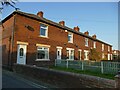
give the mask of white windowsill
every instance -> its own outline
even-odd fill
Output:
[[[65,59],[68,60],[73,61],[75,59]]]
[[[50,59],[37,59],[34,61],[50,61]]]
[[[88,47],[88,45],[84,45],[87,47]]]
[[[40,35],[39,37],[46,38],[48,38],[48,36],[44,36]]]
[[[74,43],[69,41],[68,41],[68,43]]]

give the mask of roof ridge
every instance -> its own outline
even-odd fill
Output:
[[[51,20],[47,19],[43,17],[44,18],[38,17],[38,16],[34,14],[28,13],[18,10],[16,12],[15,10],[12,14],[18,13],[24,15],[35,19],[44,21],[45,22],[56,26],[65,30],[68,30],[69,31],[83,36],[94,40],[97,41],[101,42],[108,45],[113,46],[109,44],[98,39],[93,38],[92,36],[86,35],[84,33],[75,31],[75,30],[69,27],[60,25],[60,24]],[[11,15],[10,13],[9,17]],[[7,18],[6,16],[5,20]]]

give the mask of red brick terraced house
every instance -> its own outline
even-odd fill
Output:
[[[112,51],[113,57],[112,55],[113,60],[119,60],[120,58],[120,50],[114,50]]]
[[[15,11],[12,13],[3,20],[2,21],[2,58],[3,60],[2,61],[3,65],[8,65],[6,66],[13,65],[13,63],[24,64],[32,65],[43,66],[53,65],[55,61],[55,59],[59,59],[78,60],[89,60],[89,53],[90,49],[95,48],[97,52],[101,53],[100,54],[101,60],[106,57],[108,61],[109,60],[112,60],[112,46],[96,38],[96,35],[90,36],[88,31],[84,33],[80,32],[80,28],[78,26],[73,28],[73,29],[66,26],[64,21],[60,21],[59,23],[54,22],[43,17],[43,12],[41,11],[37,13],[37,15],[27,13],[19,11]]]

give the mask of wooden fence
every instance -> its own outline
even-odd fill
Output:
[[[120,62],[116,62],[104,61],[99,62],[91,61],[87,61],[73,60],[55,60],[55,66],[58,66],[62,67],[71,68],[78,70],[87,70],[97,72],[99,72],[103,74],[117,74],[117,73],[120,69]]]

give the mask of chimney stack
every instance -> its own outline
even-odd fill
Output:
[[[37,17],[38,16],[42,18],[43,18],[43,12],[41,11],[37,13]]]
[[[59,23],[60,25],[65,26],[65,22],[64,21],[60,21]]]
[[[78,27],[74,27],[74,30],[78,32],[79,32],[80,28],[77,26]]]
[[[86,35],[89,35],[89,32],[87,31],[83,33]]]
[[[92,37],[96,39],[96,35],[94,34]]]

